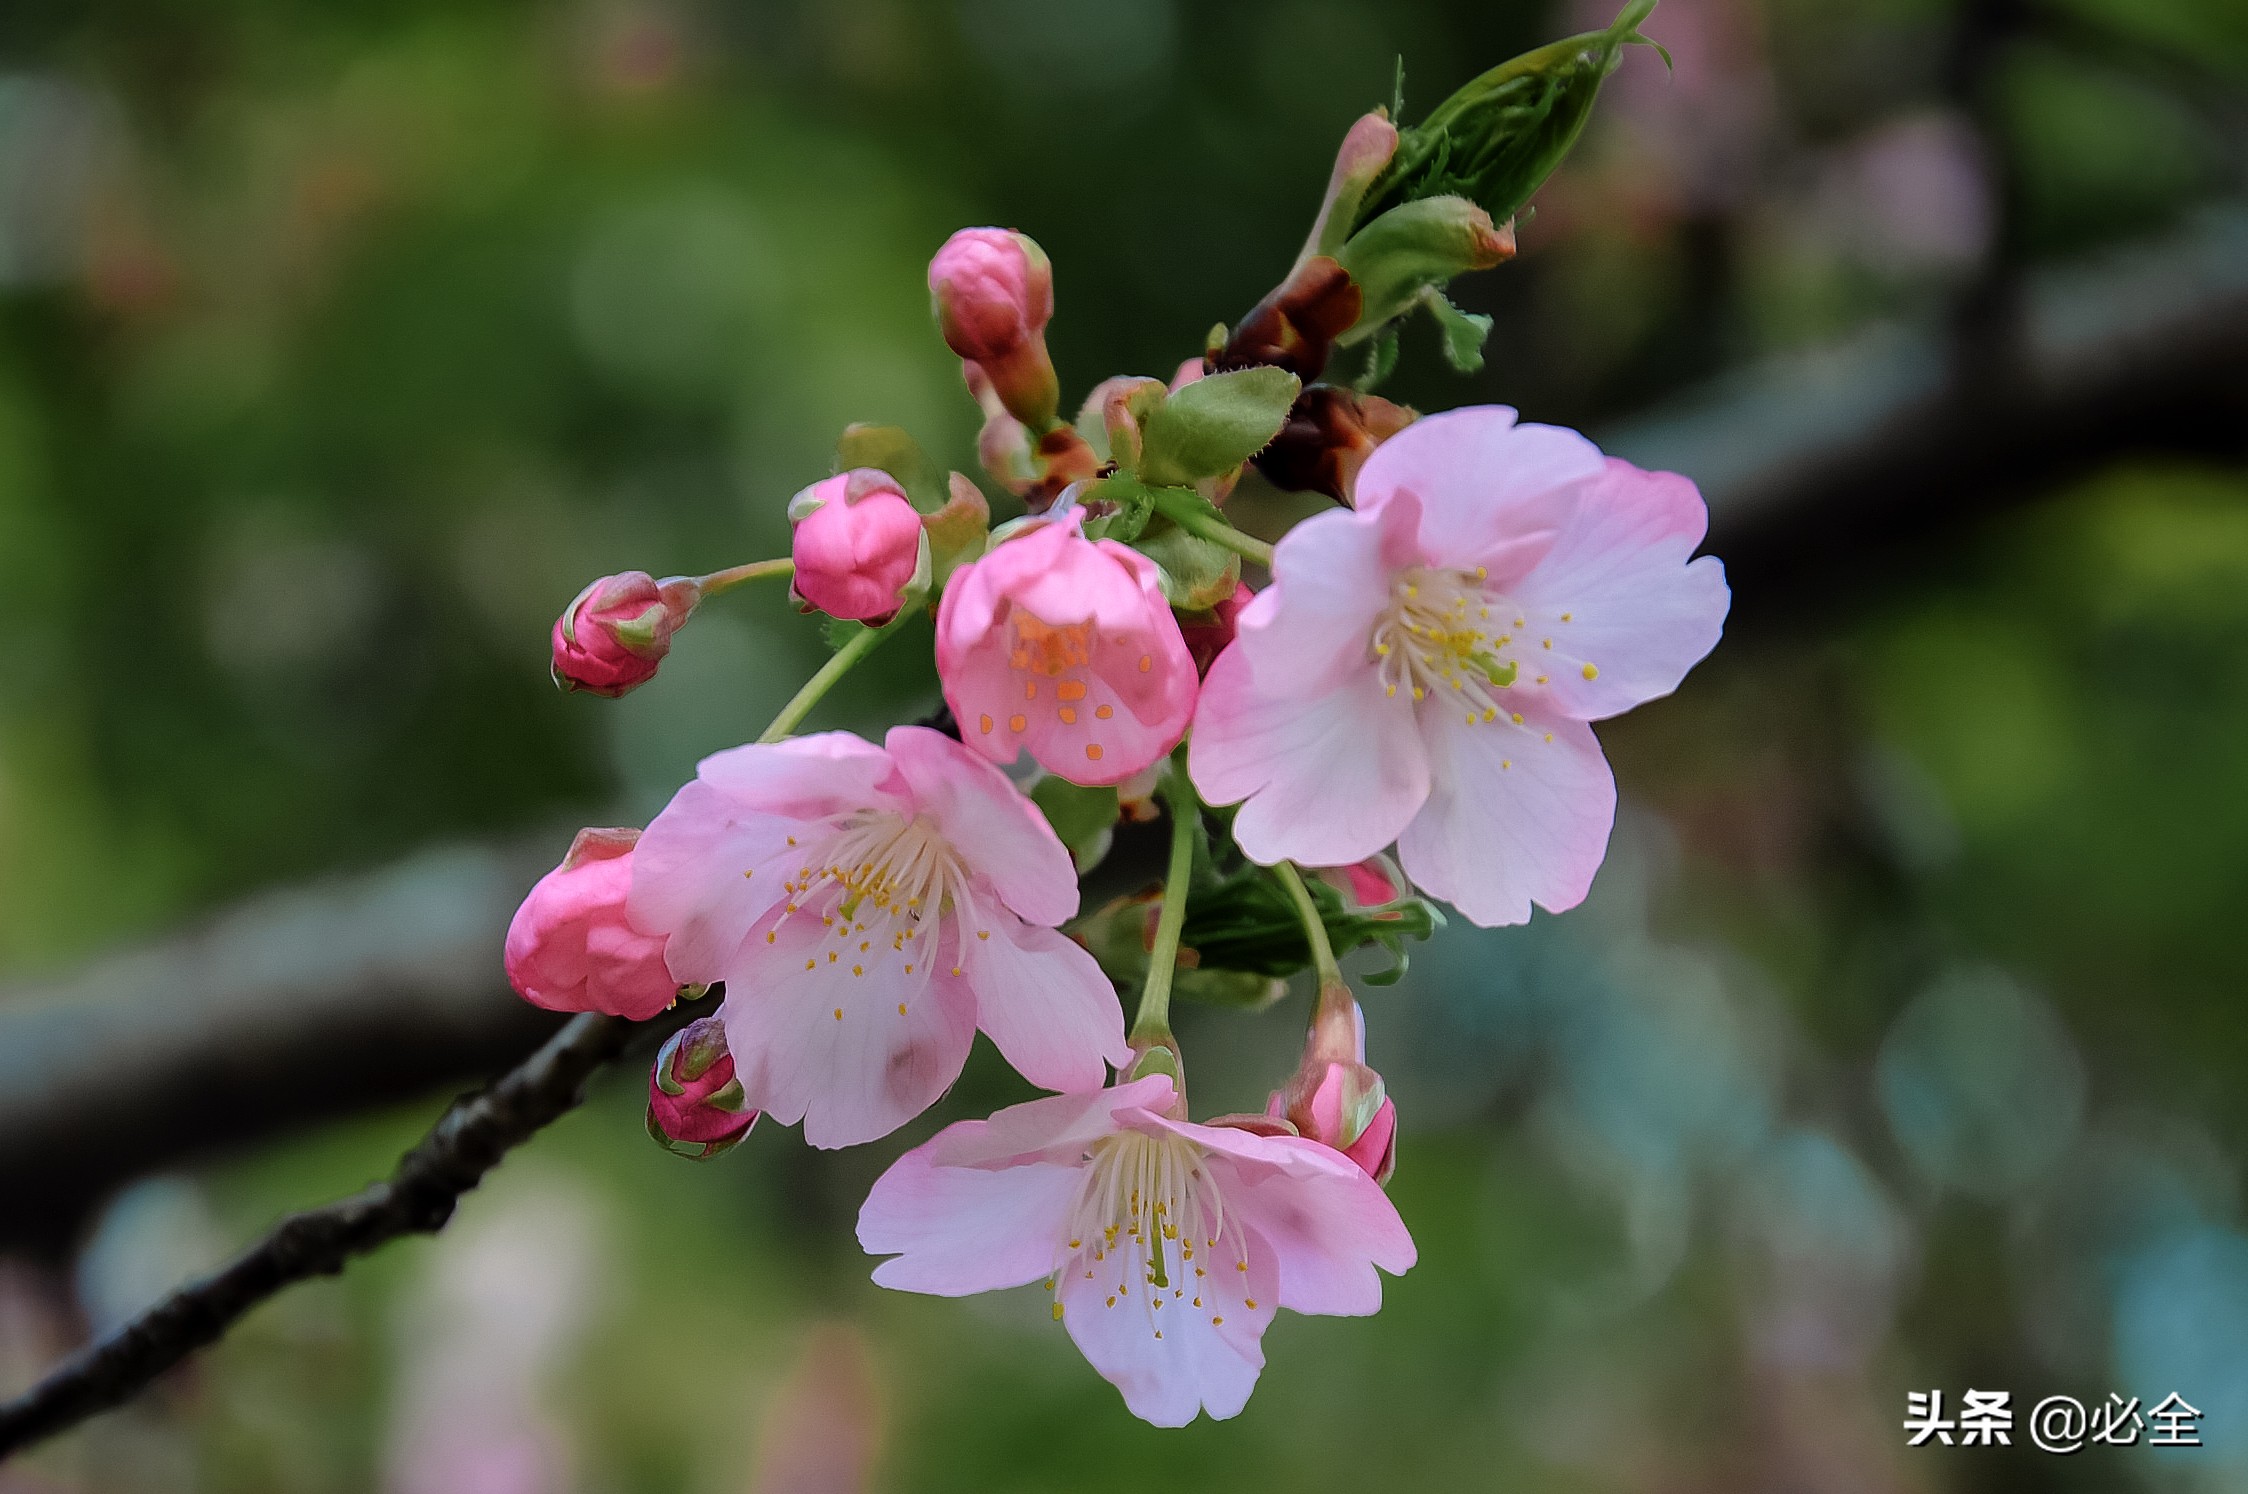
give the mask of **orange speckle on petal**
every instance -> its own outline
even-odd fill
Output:
[[[1072,707],[1064,706],[1058,709],[1058,716],[1063,724],[1074,724],[1077,719],[1077,713]]]
[[[1100,743],[1089,743],[1084,750],[1089,760],[1098,761],[1104,756],[1104,749]]]
[[[1022,733],[1027,725],[1027,718],[1020,713],[1009,717],[1008,726],[1011,732]]]
[[[990,734],[993,729],[993,718],[988,714],[982,714],[979,722],[981,733]]]
[[[1098,719],[1106,720],[1113,717],[1113,708],[1106,703],[1096,707],[1095,714]]]
[[[1057,684],[1057,695],[1063,701],[1073,701],[1083,699],[1087,693],[1087,687],[1084,682],[1076,680],[1066,680]]]
[[[1026,681],[1024,696],[1025,700],[1035,700],[1037,696],[1037,687],[1035,681]]]
[[[1143,673],[1151,671],[1153,662],[1151,655],[1143,654],[1138,661],[1138,670]]]

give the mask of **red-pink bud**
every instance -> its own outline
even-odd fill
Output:
[[[646,1126],[651,1137],[674,1153],[699,1160],[713,1157],[740,1143],[755,1123],[760,1113],[749,1107],[728,1049],[721,1019],[714,1016],[697,1019],[672,1035],[662,1047],[651,1071]]]
[[[1010,230],[982,227],[959,230],[948,239],[929,264],[928,283],[944,340],[960,358],[986,363],[1008,359],[1042,334],[1054,311],[1050,262],[1033,239]]]
[[[1059,398],[1058,381],[1045,344],[1044,331],[1053,311],[1051,266],[1042,250],[1024,234],[995,228],[971,228],[954,233],[929,264],[929,282],[933,307],[945,342],[959,357],[983,370],[1004,408],[1036,436],[1054,424]]]
[[[671,638],[700,601],[700,589],[691,578],[672,578],[659,582],[644,572],[632,571],[598,579],[580,592],[556,622],[551,635],[553,677],[563,690],[582,690],[612,698],[622,696],[654,676],[670,645]]]
[[[1255,593],[1245,585],[1237,584],[1234,593],[1221,601],[1205,615],[1181,619],[1181,634],[1194,661],[1199,675],[1206,676],[1215,659],[1234,639],[1238,614],[1253,598]]]
[[[517,992],[535,1005],[561,1011],[594,1011],[645,1021],[670,1006],[679,991],[664,962],[664,937],[635,931],[627,917],[633,850],[640,832],[632,829],[589,829],[579,832],[563,862],[535,885],[512,919],[503,948],[508,979]]]
[[[1291,1122],[1300,1135],[1323,1143],[1351,1158],[1375,1181],[1386,1184],[1395,1168],[1396,1111],[1380,1075],[1364,1063],[1364,1014],[1340,987],[1323,991],[1302,1064],[1286,1086],[1271,1095],[1267,1114]]]
[[[921,517],[891,475],[873,468],[858,468],[830,477],[799,492],[788,506],[793,525],[794,588],[800,599],[832,616],[875,623],[887,620],[899,610],[902,594],[925,570],[927,550]]]

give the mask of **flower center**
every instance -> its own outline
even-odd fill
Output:
[[[1165,1311],[1201,1314],[1222,1325],[1224,1310],[1235,1302],[1254,1308],[1242,1295],[1248,1268],[1246,1241],[1238,1219],[1228,1215],[1217,1179],[1206,1165],[1204,1149],[1183,1137],[1126,1131],[1094,1142],[1050,1289],[1056,1290],[1074,1274],[1104,1289],[1104,1310],[1138,1310],[1157,1339],[1163,1336]],[[1064,1314],[1057,1294],[1054,1317]]]
[[[1399,573],[1392,584],[1390,604],[1377,620],[1369,643],[1388,696],[1407,690],[1416,703],[1435,693],[1448,692],[1465,708],[1469,721],[1496,719],[1502,709],[1494,692],[1514,685],[1521,665],[1513,656],[1514,636],[1500,629],[1506,604],[1485,590],[1485,569],[1463,570],[1413,566]]]
[[[865,976],[891,957],[901,961],[904,975],[927,974],[927,964],[937,956],[929,935],[935,921],[963,901],[967,875],[952,847],[929,818],[871,810],[847,818],[817,861],[809,858],[783,886],[789,897],[782,918],[818,916],[826,929],[805,968],[826,964],[848,967],[853,976]],[[778,928],[767,934],[768,942],[777,940]]]

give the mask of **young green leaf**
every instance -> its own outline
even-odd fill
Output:
[[[1148,412],[1143,425],[1140,476],[1152,486],[1188,486],[1198,479],[1217,476],[1238,467],[1270,443],[1281,428],[1301,386],[1295,375],[1277,367],[1261,366],[1210,375],[1178,390]]]

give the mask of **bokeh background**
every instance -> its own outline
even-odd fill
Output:
[[[985,1052],[954,1096],[903,1139],[828,1156],[775,1129],[705,1167],[649,1146],[630,1066],[466,1200],[451,1228],[281,1297],[155,1394],[0,1472],[5,1492],[1090,1491],[1158,1486],[1646,1491],[2248,1490],[2248,383],[2248,7],[2235,0],[1665,0],[1647,28],[1676,62],[1635,50],[1522,231],[1522,259],[1456,290],[1498,324],[1481,374],[1454,376],[1415,327],[1394,394],[1425,409],[1501,400],[1703,481],[1738,591],[1729,638],[1677,696],[1603,729],[1626,799],[1609,864],[1584,908],[1509,931],[1444,930],[1368,1016],[1404,1120],[1396,1196],[1423,1254],[1372,1321],[1280,1319],[1262,1386],[1240,1419],[1162,1434],[1133,1423],[1028,1291],[957,1303],[879,1293],[850,1234],[857,1199],[902,1142],[1021,1093]],[[845,421],[891,421],[970,468],[975,413],[927,319],[923,263],[953,227],[991,221],[1032,232],[1056,263],[1055,353],[1072,396],[1111,371],[1164,373],[1257,299],[1293,257],[1343,127],[1404,77],[1408,120],[1482,66],[1608,15],[1596,4],[1135,0],[12,0],[0,27],[0,1391],[297,1208],[378,1177],[453,1093],[537,1039],[496,980],[507,907],[579,825],[647,816],[706,752],[749,738],[823,651],[815,624],[754,590],[708,604],[653,685],[619,703],[554,692],[544,630],[584,580],[622,568],[693,572],[782,551],[785,497],[824,472]],[[2021,1425],[2037,1399],[2114,1393],[2201,1408],[2207,1448],[2039,1453]],[[1302,998],[1269,1014],[1186,1013],[1200,1109],[1254,1108],[1291,1059]],[[1906,1391],[2011,1390],[2012,1448],[1905,1448]],[[838,693],[821,719],[870,729],[934,703],[924,650],[900,643]]]

